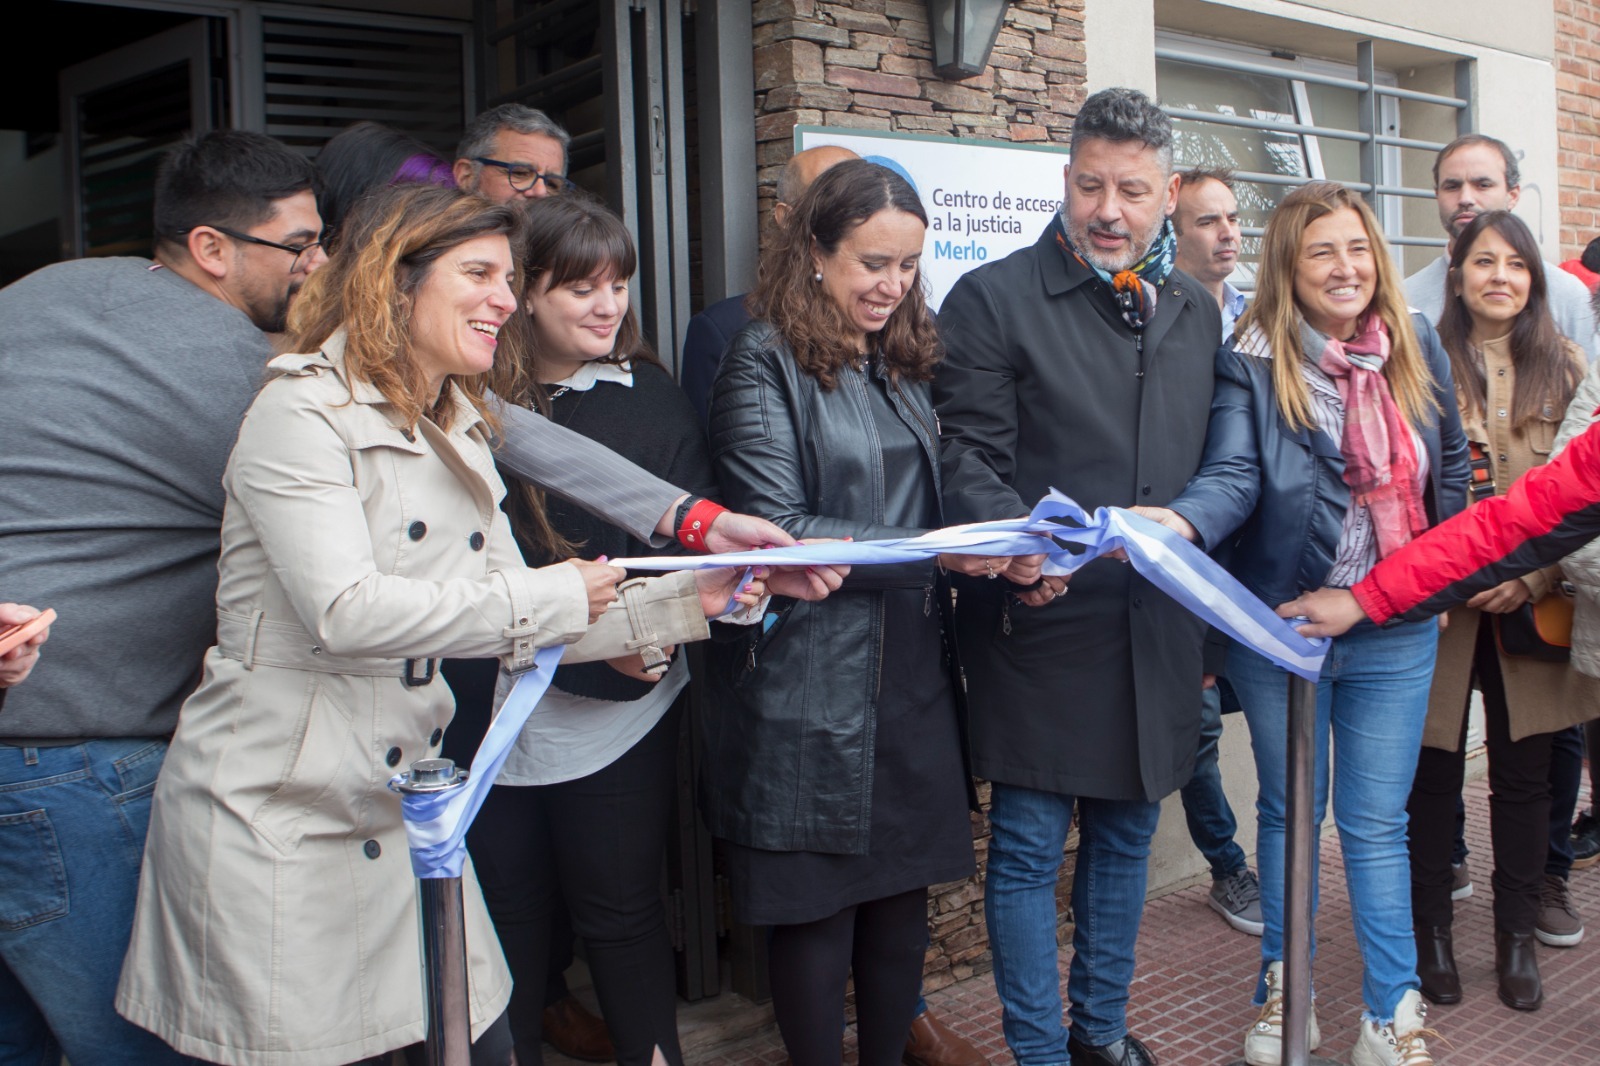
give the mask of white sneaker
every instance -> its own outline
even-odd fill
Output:
[[[1427,1049],[1424,1037],[1439,1037],[1438,1033],[1425,1027],[1426,1006],[1417,990],[1408,990],[1396,1008],[1394,1019],[1389,1025],[1380,1025],[1369,1020],[1363,1020],[1351,1058],[1351,1066],[1433,1066],[1435,1061]]]
[[[1267,997],[1258,1018],[1245,1035],[1244,1060],[1250,1066],[1281,1066],[1283,1055],[1283,996],[1282,991],[1283,963],[1276,961],[1269,964],[1265,978]],[[1315,1050],[1320,1044],[1320,1032],[1313,1003],[1310,1010],[1308,1050]]]

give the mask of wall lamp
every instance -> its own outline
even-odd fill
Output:
[[[984,73],[1010,0],[927,0],[933,48],[935,73],[946,80],[959,80]]]

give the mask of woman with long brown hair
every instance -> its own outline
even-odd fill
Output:
[[[1408,312],[1399,276],[1375,216],[1359,195],[1333,182],[1312,182],[1287,195],[1267,223],[1254,303],[1241,318],[1233,343],[1216,354],[1217,381],[1202,468],[1169,508],[1140,509],[1211,550],[1223,549],[1235,576],[1266,603],[1282,603],[1306,589],[1347,584],[1465,503],[1466,449],[1450,388],[1450,367],[1430,324]],[[1410,921],[1405,805],[1416,765],[1438,631],[1432,622],[1381,630],[1368,625],[1333,642],[1317,688],[1314,821],[1321,824],[1331,790],[1363,965],[1363,1011],[1353,1066],[1423,1066],[1430,1062]],[[1287,675],[1253,650],[1233,642],[1225,667],[1248,721],[1260,785],[1258,852],[1265,931],[1254,1003],[1261,1010],[1245,1034],[1245,1062],[1273,1066],[1281,1061],[1287,722]],[[1313,1014],[1312,1045],[1320,1038]]]
[[[1463,995],[1453,956],[1450,854],[1457,798],[1463,784],[1468,703],[1473,686],[1483,693],[1489,774],[1498,993],[1513,1009],[1534,1010],[1543,1002],[1534,941],[1548,846],[1550,794],[1548,778],[1553,733],[1588,717],[1593,701],[1578,690],[1594,684],[1562,662],[1505,654],[1496,638],[1500,627],[1549,595],[1559,596],[1560,568],[1549,566],[1477,594],[1451,616],[1441,639],[1418,768],[1409,803],[1412,895],[1422,993],[1435,1003],[1457,1003]],[[1454,242],[1439,333],[1451,362],[1458,406],[1474,458],[1473,498],[1503,495],[1512,482],[1549,459],[1564,414],[1587,363],[1580,347],[1560,334],[1550,314],[1542,258],[1528,226],[1508,211],[1490,211],[1477,215]]]
[[[280,355],[246,417],[225,474],[216,638],[199,688],[184,706],[155,792],[133,932],[117,1000],[118,1011],[187,1055],[223,1064],[325,1066],[379,1060],[424,1038],[416,896],[398,798],[385,785],[397,769],[437,753],[454,705],[434,666],[442,655],[496,657],[509,670],[526,670],[539,647],[567,643],[572,661],[622,655],[636,635],[627,611],[607,611],[623,572],[601,563],[570,561],[534,570],[525,566],[497,500],[504,492],[489,449],[495,412],[484,401],[484,380],[517,306],[519,272],[510,248],[521,224],[515,211],[451,190],[411,185],[366,202],[352,214],[345,251],[308,281],[289,321],[297,354]],[[464,874],[474,1064],[504,1066],[512,1051],[503,1020],[512,985],[469,865]],[[653,583],[655,633],[665,643],[698,638],[736,592],[737,571],[722,570],[705,579],[678,574]]]
[[[853,974],[861,1066],[898,1064],[913,1018],[927,941],[926,887],[970,874],[973,862],[956,699],[941,622],[950,600],[938,566],[862,567],[825,604],[784,603],[767,626],[710,649],[712,696],[705,713],[702,808],[712,833],[727,843],[734,911],[739,921],[771,926],[769,965],[775,1014],[794,1066],[838,1066],[846,981]],[[713,457],[729,505],[771,520],[796,537],[900,538],[942,526],[937,433],[928,384],[942,349],[924,299],[920,266],[927,220],[920,200],[907,181],[887,168],[855,159],[837,164],[815,180],[764,257],[750,308],[757,318],[731,341],[715,380],[710,419]],[[944,557],[944,567],[994,575],[1009,571],[1010,560]]]

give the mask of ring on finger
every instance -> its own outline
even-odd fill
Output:
[[[984,565],[989,579],[993,579],[998,576],[994,568],[992,560],[984,559]]]

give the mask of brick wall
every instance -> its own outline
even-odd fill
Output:
[[[1592,238],[1600,234],[1600,175],[1594,164],[1600,156],[1600,53],[1600,4],[1589,0],[1554,0],[1556,23],[1555,46],[1562,259],[1578,255]]]
[[[823,125],[1017,141],[1067,140],[1072,120],[1085,96],[1083,0],[1021,0],[1010,5],[985,73],[957,82],[934,77],[926,0],[757,0],[754,6],[757,154],[760,206],[765,242],[778,172],[791,155],[795,125]]]

